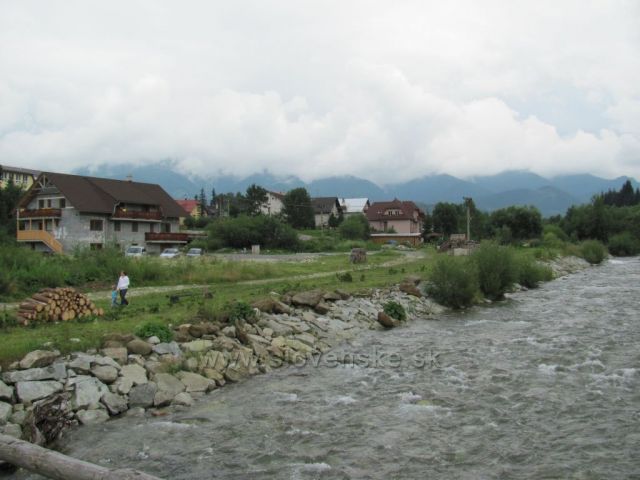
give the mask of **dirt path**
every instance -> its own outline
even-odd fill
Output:
[[[186,290],[191,290],[201,288],[210,287],[213,285],[197,284],[187,284],[185,285],[157,286],[140,287],[130,290],[127,295],[128,298],[132,298],[161,293],[178,292]],[[267,284],[284,280],[295,281],[317,278],[321,278],[349,272],[352,269],[339,269],[330,271],[284,277],[278,277],[255,280],[247,280],[234,283],[239,286],[246,285],[256,285]],[[406,264],[424,257],[423,252],[417,251],[401,251],[402,255],[401,257],[376,265],[366,265],[361,267],[361,270],[368,270],[372,268],[391,267]],[[111,296],[111,290],[98,291],[85,293],[92,301],[105,300],[110,300]],[[13,303],[0,303],[0,310],[6,309],[9,310],[16,309],[20,302]],[[270,261],[290,261],[292,255],[281,255],[279,259],[275,259]],[[324,254],[304,254],[308,259],[310,255],[319,256]],[[250,260],[245,256],[241,256],[243,260]],[[303,255],[295,259],[301,260]]]

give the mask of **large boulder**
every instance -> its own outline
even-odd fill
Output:
[[[421,290],[417,287],[415,283],[402,283],[399,287],[400,291],[419,298],[423,296]]]
[[[160,343],[153,346],[153,352],[159,355],[166,355],[170,354],[178,357],[182,355],[182,352],[177,342],[173,341],[168,343]]]
[[[95,366],[91,371],[94,377],[95,377],[105,384],[110,384],[116,381],[118,377],[118,370],[111,366]]]
[[[122,377],[131,381],[132,385],[142,385],[148,382],[147,375],[145,368],[137,364],[131,364],[129,365],[123,366],[120,373]]]
[[[127,349],[130,354],[142,355],[144,356],[149,355],[152,351],[152,345],[145,341],[140,339],[134,339],[126,344]]]
[[[45,381],[30,381],[18,382],[16,385],[16,390],[19,401],[23,403],[28,402],[32,402],[47,397],[63,390],[63,384],[57,381],[47,380]]]
[[[279,336],[286,336],[292,334],[294,330],[290,326],[281,324],[273,319],[266,319],[263,324],[265,328],[271,329],[274,335]]]
[[[12,412],[12,405],[8,403],[2,402],[0,402],[0,425],[5,425],[11,416]]]
[[[0,401],[11,401],[13,397],[13,395],[14,389],[11,387],[7,385],[2,381],[0,381]]]
[[[156,384],[152,382],[149,382],[144,384],[135,386],[132,388],[129,394],[129,403],[130,407],[140,407],[147,408],[153,406],[157,388]]]
[[[61,380],[67,377],[64,363],[59,362],[46,367],[38,368],[34,368],[26,370],[16,370],[3,373],[2,377],[5,382],[10,383],[26,382],[44,380]]]
[[[202,357],[200,361],[199,368],[203,370],[206,369],[212,369],[221,372],[223,371],[227,364],[227,362],[222,352],[214,350],[211,350]]]
[[[101,398],[104,394],[109,392],[109,388],[96,378],[88,376],[77,376],[69,383],[75,386],[73,400],[74,409],[97,408]]]
[[[251,306],[265,313],[288,314],[291,312],[291,308],[287,305],[275,299],[271,298],[265,298],[253,302]]]
[[[311,290],[313,291],[300,292],[294,295],[291,300],[292,304],[298,306],[313,308],[315,308],[318,304],[323,299],[325,292],[321,290]]]
[[[215,381],[212,380],[195,373],[183,371],[179,371],[176,375],[185,386],[185,391],[190,393],[193,392],[206,392],[212,390],[216,387]]]
[[[389,329],[395,327],[399,325],[399,322],[395,320],[385,313],[383,312],[379,312],[377,317],[377,321],[384,327]]]
[[[81,410],[76,412],[76,416],[81,424],[86,425],[91,425],[96,424],[103,423],[109,419],[109,414],[104,410],[95,409],[91,410]]]
[[[122,396],[107,391],[101,398],[101,402],[106,408],[110,415],[117,415],[124,412],[128,409],[128,405],[126,399]]]
[[[187,352],[197,353],[206,351],[212,348],[213,341],[206,339],[201,339],[182,344],[182,346]]]
[[[157,386],[158,392],[166,392],[170,394],[173,398],[179,393],[183,392],[186,388],[183,382],[182,382],[177,378],[170,374],[166,373],[159,373],[155,375],[154,380]]]
[[[114,347],[110,348],[104,348],[100,351],[103,356],[108,357],[112,359],[122,365],[127,364],[127,356],[128,352],[127,348],[123,347]]]
[[[175,405],[187,406],[192,406],[194,402],[193,398],[190,394],[186,392],[182,392],[175,396],[172,403]]]
[[[40,367],[44,367],[50,365],[54,360],[60,356],[60,352],[56,350],[52,351],[42,350],[36,350],[31,352],[30,352],[21,360],[19,364],[21,369],[27,369]]]

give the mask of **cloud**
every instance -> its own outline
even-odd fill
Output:
[[[632,2],[539,2],[506,4],[502,2],[403,2],[395,6],[384,2],[323,2],[322,7],[290,1],[225,3],[205,2],[134,2],[105,4],[20,2],[5,5],[0,23],[0,155],[3,163],[66,171],[82,166],[106,163],[146,163],[171,158],[183,169],[201,175],[233,174],[246,175],[266,169],[276,174],[295,174],[306,180],[348,173],[386,184],[430,173],[447,173],[464,177],[501,172],[508,169],[528,169],[545,176],[584,171],[609,177],[624,174],[640,176],[640,69],[640,8]]]

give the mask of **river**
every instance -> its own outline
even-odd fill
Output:
[[[536,290],[516,294],[503,302],[408,325],[392,331],[368,331],[307,366],[283,368],[213,392],[188,410],[163,417],[117,419],[101,425],[76,429],[65,438],[62,450],[67,454],[109,466],[131,466],[167,479],[344,479],[351,478],[384,479],[523,479],[556,478],[587,479],[640,478],[640,372],[640,258],[616,260],[546,284]],[[39,478],[22,473],[18,478]]]

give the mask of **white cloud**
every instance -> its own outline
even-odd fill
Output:
[[[626,174],[640,176],[640,43],[640,8],[634,2],[412,2],[330,1],[319,4],[288,1],[266,2],[138,2],[124,3],[50,2],[4,2],[0,28],[0,156],[3,163],[62,170],[100,163],[142,163],[172,158],[184,168],[203,175],[222,173],[245,175],[266,169],[278,174],[295,174],[307,180],[329,175],[353,174],[386,184],[433,172],[470,176],[524,168],[545,175],[586,171],[607,176]]]

